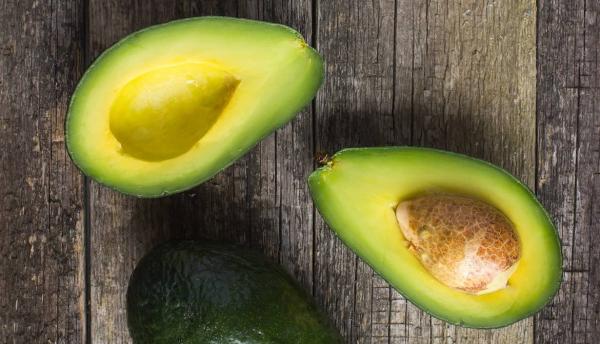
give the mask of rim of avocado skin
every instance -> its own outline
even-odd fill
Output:
[[[182,240],[165,242],[155,247],[146,254],[136,266],[130,277],[126,295],[126,310],[127,326],[134,343],[148,344],[198,343],[299,344],[326,344],[343,343],[343,339],[329,318],[316,304],[311,296],[278,264],[274,262],[258,250],[236,244],[223,242]]]
[[[125,194],[147,198],[161,197],[187,190],[201,184],[232,164],[267,136],[288,122],[313,99],[324,78],[324,62],[318,52],[307,44],[300,33],[285,25],[247,19],[215,16],[205,16],[181,19],[148,27],[128,35],[103,52],[89,67],[80,80],[71,98],[65,121],[65,142],[69,156],[82,173],[103,185]],[[101,151],[103,145],[117,151],[118,142],[112,137],[103,142],[110,131],[108,123],[110,108],[119,92],[127,82],[155,69],[182,63],[208,63],[231,74],[240,81],[229,102],[207,133],[190,149],[180,156],[163,161],[167,167],[161,170],[156,162],[132,158],[124,164],[123,154]]]
[[[559,236],[548,214],[529,189],[508,172],[490,163],[460,154],[430,148],[410,147],[346,148],[335,154],[325,164],[310,175],[308,181],[310,193],[317,208],[327,224],[341,240],[393,287],[416,306],[434,317],[452,324],[472,328],[490,329],[504,327],[535,314],[554,298],[562,281],[562,254]],[[410,251],[395,217],[395,209],[399,202],[423,193],[450,193],[479,199],[502,211],[514,225],[521,245],[521,256],[516,271],[509,277],[507,288],[481,295],[472,295],[447,286],[435,279]]]

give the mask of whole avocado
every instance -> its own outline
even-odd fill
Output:
[[[341,337],[324,315],[318,311],[305,294],[288,275],[258,252],[234,245],[193,241],[167,242],[155,248],[141,260],[131,276],[127,293],[127,317],[129,330],[134,343],[157,344],[223,344],[246,343],[250,344],[293,343],[322,344],[341,343]]]

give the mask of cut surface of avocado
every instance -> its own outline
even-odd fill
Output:
[[[287,122],[313,98],[323,79],[323,63],[318,53],[308,45],[296,31],[281,25],[249,20],[221,17],[201,17],[185,19],[151,27],[134,33],[120,41],[100,56],[85,73],[72,97],[66,123],[66,140],[69,153],[76,165],[87,175],[101,183],[125,193],[145,197],[163,196],[188,189],[206,180],[236,160],[264,137]]]
[[[331,228],[349,247],[395,288],[416,305],[436,317],[454,324],[478,328],[494,328],[509,325],[538,311],[554,296],[560,284],[562,257],[557,233],[546,212],[526,186],[505,171],[486,162],[458,154],[431,149],[408,147],[346,149],[333,156],[330,161],[309,177],[310,192],[320,213]]]

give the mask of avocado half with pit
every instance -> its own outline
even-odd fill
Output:
[[[293,118],[314,96],[323,79],[323,62],[318,53],[307,44],[299,33],[285,26],[257,21],[220,17],[200,17],[176,21],[138,31],[125,38],[103,53],[87,70],[72,97],[66,121],[66,141],[70,157],[84,173],[99,182],[124,193],[145,197],[163,196],[187,189],[203,182],[236,160],[264,137]]]
[[[561,281],[561,250],[557,233],[547,213],[528,189],[507,172],[486,162],[458,154],[425,148],[390,147],[346,149],[338,153],[309,177],[310,192],[319,211],[327,223],[346,244],[405,297],[430,314],[451,323],[473,328],[494,328],[509,325],[538,311],[556,294]]]

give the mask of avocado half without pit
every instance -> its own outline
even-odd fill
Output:
[[[543,307],[556,293],[560,284],[562,257],[557,233],[546,212],[533,195],[524,185],[504,170],[483,161],[450,152],[414,147],[349,148],[338,153],[309,177],[310,192],[320,213],[335,233],[377,272],[409,300],[432,315],[454,324],[477,328],[493,328],[505,326],[531,315]]]
[[[187,189],[203,182],[236,160],[264,137],[293,118],[314,96],[323,79],[323,63],[318,53],[307,44],[299,33],[285,26],[263,22],[222,17],[200,17],[176,21],[138,31],[125,38],[103,53],[87,70],[72,97],[66,122],[66,140],[69,153],[76,165],[87,175],[99,182],[124,193],[145,197],[163,196]]]

